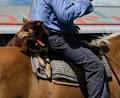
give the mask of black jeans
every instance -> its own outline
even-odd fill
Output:
[[[105,70],[103,65],[99,58],[89,49],[88,48],[83,46],[81,42],[74,36],[70,35],[65,36],[63,35],[52,35],[54,36],[49,36],[48,38],[48,42],[53,51],[58,53],[61,57],[63,57],[72,62],[75,63],[75,64],[80,66],[84,69],[85,73],[85,78],[87,85],[88,94],[88,98],[108,98],[107,85],[105,77]]]

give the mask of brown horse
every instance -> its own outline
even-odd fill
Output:
[[[34,30],[32,30],[34,26],[29,25],[31,26],[28,28],[27,29],[23,23],[23,27],[21,27],[25,29],[21,29],[9,43],[7,46],[8,47],[1,47],[0,50],[1,54],[0,52],[0,98],[63,98],[61,97],[68,98],[84,98],[83,94],[80,88],[80,87],[69,86],[61,85],[54,84],[53,82],[46,80],[41,80],[43,79],[38,80],[34,75],[32,71],[31,65],[31,61],[29,56],[27,55],[26,50],[27,49],[25,46],[29,35],[31,35],[30,31],[31,32],[33,33]],[[105,52],[107,52],[106,55],[107,56],[113,70],[113,80],[109,83],[111,98],[120,98],[120,87],[119,83],[120,77],[119,79],[120,73],[120,49],[120,33],[116,33],[118,34],[112,34],[109,36],[102,39],[101,44],[101,49]],[[29,22],[23,22],[28,25]],[[26,34],[24,35],[23,32],[28,34]],[[42,24],[38,24],[36,25],[40,25]],[[15,47],[10,47],[13,46]],[[17,42],[16,40],[17,38]]]

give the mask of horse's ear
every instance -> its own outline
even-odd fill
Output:
[[[26,18],[23,18],[23,24],[28,23],[30,21]]]

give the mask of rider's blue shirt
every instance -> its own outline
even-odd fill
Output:
[[[71,32],[75,30],[75,25],[73,24],[73,20],[78,17],[80,17],[93,11],[93,7],[90,0],[77,0],[77,2],[70,2],[73,0],[34,0],[33,5],[31,10],[30,19],[34,21],[43,21],[45,26],[49,28],[50,29],[51,29],[64,32]]]

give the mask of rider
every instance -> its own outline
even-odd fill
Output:
[[[54,52],[72,62],[73,63],[82,67],[85,73],[85,78],[87,85],[87,94],[88,92],[87,98],[108,98],[109,95],[107,89],[107,82],[105,78],[105,71],[104,67],[102,63],[98,58],[91,50],[86,47],[82,46],[81,44],[76,37],[76,28],[74,24],[73,25],[73,20],[78,17],[81,17],[93,11],[93,7],[90,0],[78,0],[75,2],[70,2],[73,0],[34,0],[33,5],[31,10],[30,19],[33,21],[42,21],[49,32],[48,38],[48,42],[49,46],[53,49]]]

